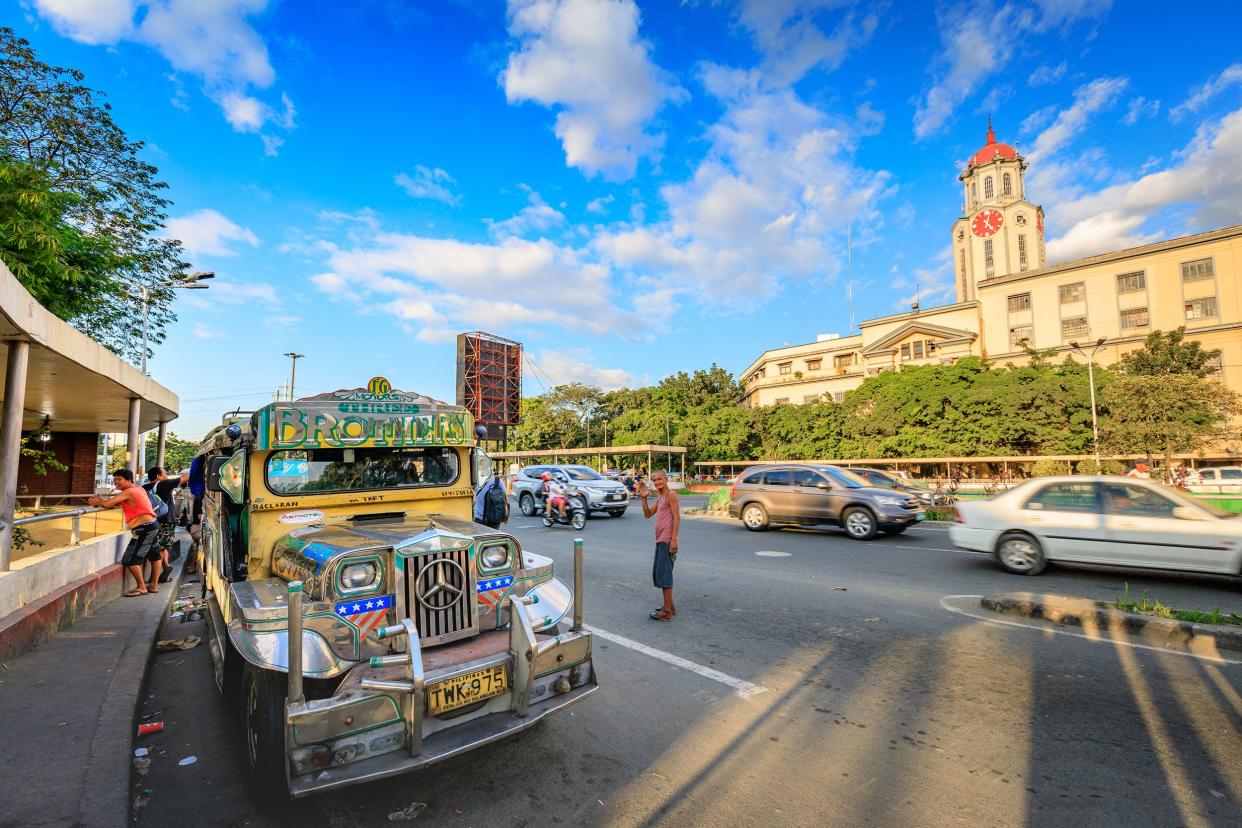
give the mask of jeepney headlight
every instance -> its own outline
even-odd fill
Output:
[[[491,570],[504,568],[508,566],[510,558],[510,552],[508,546],[504,544],[495,544],[484,547],[480,556],[480,562],[483,568]]]
[[[355,563],[344,566],[341,570],[339,578],[341,586],[348,590],[362,589],[371,586],[377,581],[379,574],[379,568],[377,563],[373,561]]]

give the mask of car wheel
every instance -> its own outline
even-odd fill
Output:
[[[260,791],[273,793],[287,792],[284,719],[287,690],[287,674],[261,669],[247,663],[242,676],[243,720],[247,758],[252,780]]]
[[[1002,537],[997,547],[996,558],[1002,567],[1011,573],[1023,575],[1036,575],[1043,571],[1048,563],[1037,540],[1028,534],[1016,532]]]
[[[865,507],[851,507],[845,511],[842,517],[842,524],[848,536],[856,540],[867,541],[875,537],[877,533],[877,524],[874,514]]]
[[[765,531],[769,526],[769,518],[763,506],[757,503],[750,503],[743,507],[741,514],[741,519],[745,527],[751,531]]]
[[[519,498],[519,508],[523,515],[529,517],[534,515],[536,511],[534,499],[529,493],[522,493]]]

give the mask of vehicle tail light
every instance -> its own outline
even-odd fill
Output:
[[[731,486],[730,491],[730,498],[732,501],[735,497],[737,481],[738,481],[738,476],[736,476],[729,481]]]
[[[954,506],[954,522],[960,524],[964,524],[965,522],[959,509]]]

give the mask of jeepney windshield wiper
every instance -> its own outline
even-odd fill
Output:
[[[355,522],[383,522],[404,520],[405,512],[386,512],[384,513],[374,513],[355,515],[346,519]]]

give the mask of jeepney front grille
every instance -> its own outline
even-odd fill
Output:
[[[474,633],[475,619],[474,607],[475,585],[470,568],[469,548],[426,553],[407,558],[405,564],[404,596],[406,611],[415,624],[420,637],[425,643],[434,644],[466,637]]]

